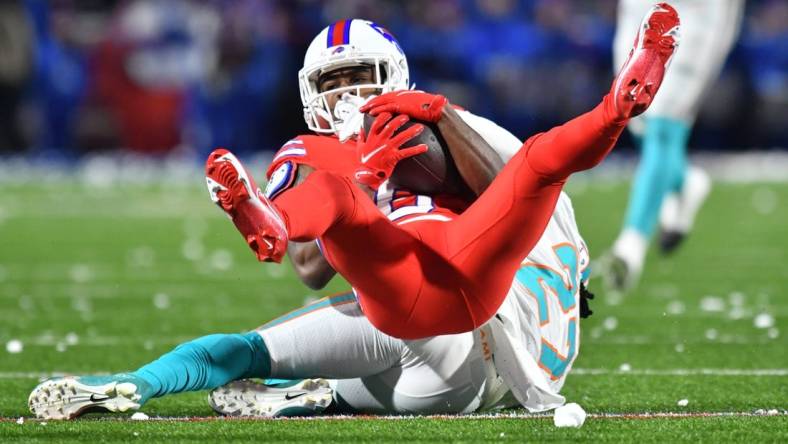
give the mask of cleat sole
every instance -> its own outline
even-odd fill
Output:
[[[236,157],[225,149],[216,149],[208,158],[206,166],[206,182],[211,200],[227,214],[241,233],[246,243],[253,251],[259,261],[272,262],[280,262],[285,252],[287,237],[284,221],[277,211],[258,188],[254,181]]]
[[[293,416],[311,416],[320,413],[333,402],[333,390],[329,387],[328,382],[322,379],[311,379],[287,388],[280,388],[272,387],[248,380],[236,381],[214,390],[209,395],[209,403],[214,410],[221,415],[237,417],[270,417]]]
[[[138,409],[140,405],[137,401],[141,398],[137,393],[137,386],[129,382],[118,383],[114,382],[104,385],[92,386],[80,383],[76,378],[67,377],[45,381],[35,388],[29,396],[28,403],[30,410],[39,419],[64,420],[76,418],[84,413],[96,411],[113,412],[124,412],[130,409]]]

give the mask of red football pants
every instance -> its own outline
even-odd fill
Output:
[[[627,122],[614,120],[613,100],[607,95],[602,103],[593,110],[547,132],[531,137],[501,171],[492,183],[465,212],[449,221],[416,221],[399,226],[387,219],[367,195],[348,178],[323,171],[315,171],[301,184],[283,193],[275,203],[285,220],[291,241],[306,241],[321,238],[326,256],[334,268],[356,289],[362,309],[373,325],[385,333],[402,339],[415,339],[438,335],[466,332],[480,326],[495,314],[505,298],[520,264],[540,238],[553,212],[562,187],[571,173],[594,167],[612,148]]]

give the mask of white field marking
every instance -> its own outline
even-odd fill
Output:
[[[705,338],[701,333],[698,337],[684,337],[673,339],[666,339],[663,337],[642,335],[640,336],[618,336],[607,333],[598,338],[593,339],[593,344],[633,345],[656,345],[661,344],[673,346],[677,343],[692,344],[707,344],[711,343],[722,344],[735,344],[739,345],[756,344],[764,344],[773,342],[773,340],[769,339],[759,332],[753,330],[751,335],[731,334],[723,334],[713,340]]]
[[[82,298],[96,300],[102,299],[121,300],[132,300],[143,302],[147,299],[152,300],[155,294],[172,290],[176,291],[183,290],[185,293],[167,293],[170,299],[198,299],[196,295],[186,294],[185,290],[190,288],[194,289],[199,283],[188,285],[163,285],[155,289],[135,289],[131,292],[125,292],[116,285],[98,284],[94,283],[78,284],[68,283],[63,285],[55,284],[36,283],[36,291],[28,291],[10,292],[6,294],[0,294],[0,299],[11,299],[18,300],[22,295],[54,299],[69,299]],[[45,295],[44,287],[49,287],[55,290]],[[18,312],[9,313],[9,319],[19,316]],[[131,284],[131,286],[140,284]],[[198,298],[204,300],[207,298]]]
[[[627,371],[623,371],[616,369],[592,368],[577,368],[571,370],[570,375],[590,376],[605,375],[623,375],[646,376],[788,376],[788,369],[777,368],[771,369],[740,369],[718,368],[676,369],[634,369]]]
[[[32,280],[36,281],[36,288],[49,287],[56,289],[63,288],[74,291],[78,290],[84,293],[97,292],[104,293],[99,295],[87,294],[90,298],[113,298],[124,297],[124,286],[154,285],[164,289],[192,289],[197,285],[205,283],[209,284],[224,281],[238,282],[237,271],[246,272],[250,278],[259,277],[259,268],[255,270],[248,266],[236,265],[232,267],[234,273],[215,273],[213,268],[206,267],[202,269],[195,267],[194,271],[182,272],[190,264],[186,261],[163,264],[165,266],[172,264],[172,269],[178,268],[182,271],[171,272],[166,269],[162,272],[116,272],[96,273],[95,282],[76,283],[65,274],[60,274],[52,272],[44,274],[29,273],[19,277],[7,278],[1,285],[26,285]],[[32,294],[31,290],[15,292],[7,291],[0,294],[0,299],[17,299],[20,293]],[[179,280],[189,282],[184,284],[160,283],[164,279],[175,281]],[[54,293],[46,297],[72,297],[72,294]],[[188,294],[177,297],[190,297]],[[155,266],[162,267],[162,263]]]
[[[184,208],[177,211],[170,209],[170,213],[165,210],[129,208],[112,211],[109,209],[97,210],[93,208],[62,210],[32,208],[27,210],[16,209],[14,214],[8,214],[8,219],[19,217],[30,218],[70,219],[83,220],[92,220],[105,219],[116,220],[121,217],[124,219],[139,220],[159,220],[180,219],[187,217],[188,209]],[[198,215],[207,217],[211,214],[201,211]]]
[[[645,376],[727,376],[736,377],[745,376],[768,377],[777,377],[788,376],[788,369],[777,368],[771,369],[735,369],[713,368],[685,369],[635,369],[628,371],[622,371],[614,369],[600,369],[577,368],[571,370],[570,375],[587,376],[622,375]],[[75,375],[74,372],[61,371],[43,372],[0,372],[0,379],[38,379],[68,375]],[[106,371],[96,371],[88,373],[92,376],[111,374]]]
[[[459,420],[516,419],[545,419],[552,418],[552,412],[538,413],[517,412],[509,412],[460,414],[412,415],[338,415],[284,418],[207,416],[203,417],[149,417],[149,421],[175,422],[254,421],[336,421],[359,420],[391,420],[395,421],[424,419],[429,420]],[[590,413],[586,417],[593,419],[638,419],[643,420],[718,417],[765,417],[788,416],[788,411],[783,410],[773,414],[753,412],[642,412]],[[95,422],[112,421],[118,422],[131,420],[128,416],[113,416],[94,420]],[[0,423],[18,421],[18,417],[0,417]],[[26,422],[40,422],[45,420],[30,418],[25,418]]]
[[[188,341],[195,338],[195,336],[174,336],[166,339],[156,338],[142,338],[138,337],[133,339],[125,336],[99,336],[93,337],[88,336],[84,337],[79,337],[77,344],[68,345],[68,347],[77,346],[112,347],[121,345],[152,346],[167,345],[165,346],[176,345]],[[33,346],[48,347],[55,346],[60,343],[66,343],[65,335],[47,335],[43,336],[25,337],[21,336],[17,338],[26,346]],[[0,342],[5,342],[1,337]]]
[[[650,345],[667,345],[672,349],[677,342],[690,346],[697,344],[707,344],[711,343],[726,345],[765,345],[778,344],[778,342],[760,333],[748,336],[739,336],[731,338],[726,337],[713,341],[702,338],[689,340],[685,339],[672,341],[661,339],[656,339],[652,341],[639,340],[630,342],[623,337],[619,338],[600,338],[592,340],[595,345],[614,344],[618,346],[627,345],[637,346]],[[141,339],[124,336],[98,336],[94,337],[80,337],[79,346],[100,347],[126,345],[138,345],[146,343],[154,345],[175,345],[194,338],[193,336],[179,336],[166,339],[158,338]],[[62,341],[62,337],[53,336],[49,337],[29,336],[18,337],[25,345],[38,346],[53,346]],[[37,317],[37,311],[25,312],[0,313],[0,319],[9,322]],[[147,303],[150,298],[146,295],[123,297],[118,299],[130,299],[139,300],[143,303]],[[583,371],[593,372],[597,371],[602,372],[607,370],[601,369],[579,369]],[[99,311],[91,310],[91,316],[100,316]],[[10,337],[4,337],[0,335],[0,342],[9,341]],[[187,296],[169,295],[173,298],[190,298]],[[67,312],[72,314],[79,313],[75,310]],[[104,299],[103,295],[95,299]],[[153,307],[152,301],[149,306]]]

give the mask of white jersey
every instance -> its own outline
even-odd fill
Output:
[[[547,228],[537,244],[522,263],[508,295],[495,317],[488,322],[494,341],[494,364],[503,381],[520,404],[532,411],[540,411],[556,408],[566,401],[559,393],[578,353],[580,336],[579,291],[581,282],[586,283],[589,260],[588,250],[577,228],[571,202],[568,196],[562,193]],[[493,394],[487,403],[496,404]]]
[[[659,91],[650,107],[642,116],[631,120],[629,128],[637,134],[642,132],[644,118],[649,116],[672,118],[693,125],[704,94],[719,74],[739,31],[743,14],[744,0],[669,0],[670,4],[677,10],[681,23],[681,41]],[[654,2],[640,0],[619,0],[617,29],[614,41],[614,69],[619,69],[627,59],[642,19]]]

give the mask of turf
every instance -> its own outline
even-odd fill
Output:
[[[548,418],[374,419],[307,421],[110,421],[99,418],[63,423],[13,422],[28,414],[25,401],[38,373],[64,372],[75,373],[114,372],[136,368],[182,341],[208,333],[244,331],[303,304],[304,300],[345,290],[348,285],[336,278],[325,291],[311,292],[297,282],[289,267],[256,263],[227,219],[209,203],[198,176],[193,181],[131,180],[108,186],[74,177],[0,182],[0,345],[0,440],[117,442],[138,439],[158,441],[274,440],[297,441],[521,441],[556,440],[627,441],[788,441],[788,415],[632,419],[592,417],[581,430],[556,429]],[[639,288],[622,300],[604,296],[597,278],[591,282],[598,295],[592,306],[596,314],[582,323],[582,350],[563,392],[591,413],[698,412],[753,412],[759,409],[786,409],[788,396],[786,318],[788,314],[785,222],[788,218],[788,184],[717,184],[687,244],[669,259],[653,252]],[[585,177],[570,184],[579,224],[594,257],[599,256],[616,236],[628,188],[622,183],[590,181]],[[143,409],[153,417],[212,417],[203,392],[154,400]],[[754,321],[760,313],[774,317],[772,327],[757,328]],[[7,353],[4,346],[12,338],[23,342],[22,353]],[[746,371],[755,369],[780,370],[757,377]],[[689,400],[687,407],[676,406],[679,399]]]

